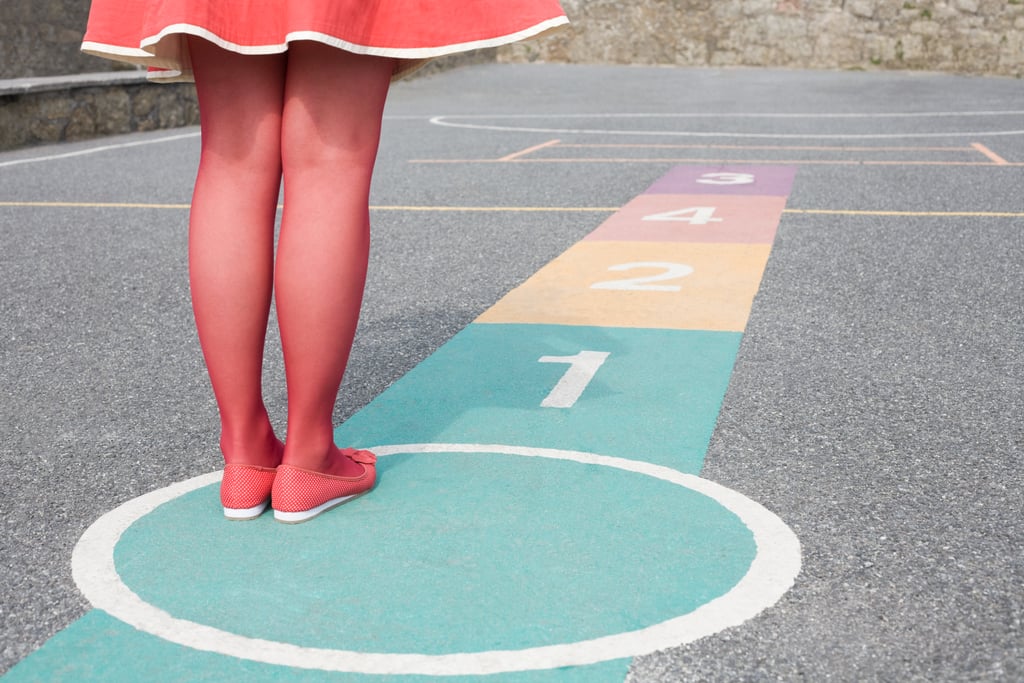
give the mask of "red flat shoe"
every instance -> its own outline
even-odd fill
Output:
[[[372,489],[376,481],[375,456],[370,450],[342,449],[341,453],[363,467],[363,473],[356,477],[343,477],[326,474],[289,465],[278,466],[272,493],[274,516],[277,521],[291,524],[303,522],[366,493]]]
[[[255,519],[268,507],[275,478],[275,468],[271,468],[251,465],[227,464],[221,482],[220,495],[225,517],[237,521]]]

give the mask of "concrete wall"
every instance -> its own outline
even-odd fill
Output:
[[[1022,77],[1024,73],[1024,0],[561,0],[574,26],[559,36],[536,43],[504,47],[499,52],[499,61],[550,61],[717,66],[766,66],[808,68],[872,69],[915,69]]]

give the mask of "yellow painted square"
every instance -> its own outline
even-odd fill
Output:
[[[479,323],[518,323],[725,331],[743,331],[771,249],[767,244],[741,244],[584,241],[576,244],[503,298],[478,318]]]

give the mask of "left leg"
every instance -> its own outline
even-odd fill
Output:
[[[295,42],[289,49],[282,128],[282,155],[284,179],[284,209],[276,263],[276,300],[288,388],[288,422],[284,464],[339,476],[359,476],[362,466],[339,453],[333,442],[332,413],[356,329],[365,279],[369,249],[369,188],[380,135],[382,113],[393,67],[392,60],[356,55],[313,42]]]

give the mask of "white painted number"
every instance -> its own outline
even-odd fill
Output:
[[[648,216],[644,216],[642,220],[667,220],[678,221],[692,225],[706,225],[709,223],[721,223],[723,218],[715,218],[715,207],[711,206],[692,206],[685,209],[677,209],[674,211],[667,211],[664,213],[653,213]]]
[[[755,180],[754,175],[746,173],[723,172],[705,173],[698,178],[696,182],[701,184],[720,185],[736,185],[753,184]]]
[[[608,357],[609,353],[584,350],[572,356],[543,356],[538,361],[542,363],[568,363],[570,366],[553,389],[541,403],[541,407],[562,408],[570,408],[575,404],[600,367]]]
[[[681,287],[677,285],[657,285],[649,283],[678,279],[692,274],[694,269],[688,265],[666,262],[636,262],[609,266],[608,271],[625,271],[640,268],[656,268],[664,271],[656,274],[618,280],[603,281],[590,285],[594,289],[645,291],[680,291]]]
[[[722,218],[713,217],[716,207],[711,207],[702,206],[698,207],[692,207],[661,213],[644,216],[641,220],[648,221],[675,221],[684,222],[694,225],[705,225],[711,222],[722,222]]]

